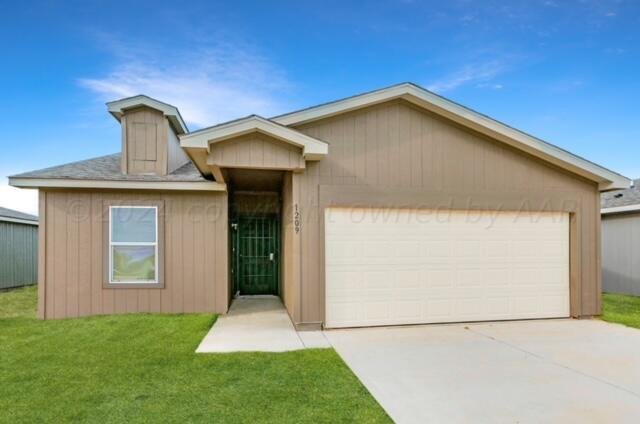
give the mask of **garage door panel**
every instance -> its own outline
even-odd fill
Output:
[[[359,222],[350,222],[349,214],[340,209],[331,209],[332,222],[325,221],[326,256],[326,327],[338,327],[553,317],[569,316],[569,244],[568,215],[559,213],[536,214],[535,218],[513,213],[450,213],[447,220],[424,222],[414,219],[420,215],[410,210],[392,210],[383,214],[379,211],[357,211]]]

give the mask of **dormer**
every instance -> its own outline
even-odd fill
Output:
[[[190,160],[180,145],[178,136],[189,132],[177,108],[144,95],[140,95],[107,103],[108,111],[121,123],[122,131],[122,146],[121,165],[123,174],[140,175],[166,175],[179,168]]]

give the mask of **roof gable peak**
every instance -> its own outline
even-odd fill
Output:
[[[184,134],[190,132],[179,111],[175,106],[155,99],[143,94],[133,96],[113,101],[107,103],[108,110],[119,122],[125,112],[128,110],[140,107],[148,107],[152,109],[157,110],[163,113],[171,123],[175,130],[179,134]]]
[[[628,188],[631,184],[630,179],[535,137],[457,103],[410,82],[405,82],[396,85],[289,113],[271,118],[272,121],[288,126],[297,126],[397,99],[403,99],[420,107],[465,127],[480,133],[592,181],[596,182],[601,191],[624,188]]]

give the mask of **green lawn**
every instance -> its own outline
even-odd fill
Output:
[[[180,422],[390,422],[389,418],[332,349],[323,349],[281,353],[197,354],[193,351],[214,322],[215,316],[204,314],[180,315],[126,315],[55,321],[40,321],[35,318],[36,290],[31,287],[0,293],[0,422]]]
[[[603,296],[603,314],[601,318],[606,321],[623,324],[630,327],[640,328],[640,296],[634,296],[617,294],[605,293]]]

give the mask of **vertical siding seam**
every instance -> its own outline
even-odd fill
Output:
[[[43,251],[42,269],[39,269],[39,273],[38,278],[43,287],[39,292],[43,298],[41,303],[42,307],[41,317],[46,320],[47,316],[47,307],[46,309],[47,301],[47,262],[48,264],[46,228],[47,223],[46,219],[48,206],[47,195],[47,191],[42,191],[42,200],[43,205],[39,208],[39,212],[41,212],[40,220],[42,227],[42,232],[38,235],[42,234],[42,240],[39,239],[39,245],[41,242]]]

